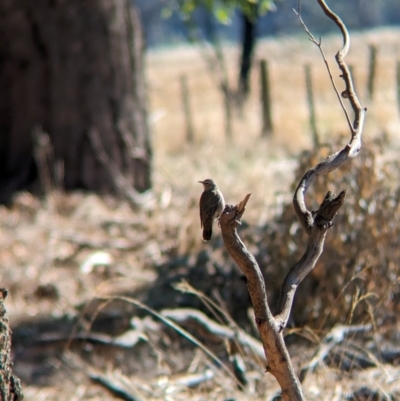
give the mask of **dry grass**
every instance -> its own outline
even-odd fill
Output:
[[[311,145],[309,132],[304,75],[304,63],[312,64],[313,77],[318,124],[322,137],[326,140],[332,133],[347,132],[342,113],[331,86],[317,47],[311,44],[305,35],[299,38],[284,38],[264,40],[258,45],[252,77],[253,92],[248,104],[243,121],[236,121],[235,144],[240,146],[244,143],[258,141],[261,126],[258,86],[258,60],[265,58],[270,63],[273,119],[277,135],[276,143],[293,154]],[[179,82],[179,76],[183,74],[187,75],[192,100],[197,144],[210,144],[222,152],[224,144],[224,126],[222,100],[212,75],[206,65],[198,49],[185,47],[174,51],[164,50],[149,54],[148,63],[151,108],[157,121],[153,126],[155,148],[170,153],[181,153],[184,149],[184,129]],[[398,118],[395,87],[395,65],[400,56],[396,30],[380,30],[362,34],[353,34],[351,51],[347,59],[354,70],[356,87],[364,105],[369,109],[367,126],[365,132],[367,136],[375,135],[383,129],[394,136],[398,127]],[[376,95],[373,103],[367,99],[368,47],[371,43],[378,46],[378,58],[376,88]],[[323,38],[322,44],[333,69],[334,77],[338,76],[332,59],[342,42],[338,36]],[[229,74],[233,86],[235,82],[238,53],[236,48],[229,47],[224,51],[230,67]]]
[[[275,204],[279,194],[291,197],[288,192],[296,157],[304,150],[312,146],[308,117],[304,76],[304,63],[312,63],[318,129],[322,140],[330,143],[333,138],[348,136],[347,126],[317,48],[309,42],[305,36],[298,38],[285,38],[265,40],[257,48],[256,60],[267,58],[270,62],[273,119],[275,128],[274,138],[260,141],[261,122],[259,99],[258,68],[254,69],[252,76],[252,93],[242,119],[236,115],[234,123],[234,139],[230,142],[225,139],[222,97],[198,49],[185,47],[174,51],[164,50],[150,54],[147,60],[150,92],[150,102],[153,119],[153,142],[155,150],[156,188],[164,188],[166,181],[179,196],[196,198],[198,194],[197,181],[211,175],[219,183],[229,202],[237,202],[247,192],[253,192],[252,201],[260,216],[260,207]],[[355,80],[362,103],[369,109],[364,138],[371,139],[385,133],[392,140],[393,146],[398,146],[399,117],[396,100],[395,65],[400,56],[397,31],[383,30],[352,35],[352,47],[348,59],[354,70]],[[196,141],[195,146],[187,146],[185,139],[185,129],[179,83],[180,74],[186,74],[191,95]],[[367,99],[366,91],[368,70],[368,44],[378,44],[378,60],[374,102]],[[341,42],[338,36],[323,38],[323,45],[334,75],[338,77],[333,57]],[[230,68],[229,73],[232,85],[235,81],[238,54],[235,48],[228,47],[225,52]],[[340,90],[341,82],[336,78]]]
[[[43,202],[25,193],[19,195],[10,209],[0,208],[2,285],[11,290],[6,304],[15,333],[16,371],[23,379],[27,399],[46,400],[114,399],[88,380],[86,373],[90,370],[111,375],[125,386],[139,388],[147,399],[175,400],[270,399],[277,390],[276,384],[251,358],[247,359],[250,383],[247,393],[238,392],[233,381],[217,371],[216,378],[194,390],[181,389],[173,391],[166,383],[179,373],[200,371],[213,365],[170,332],[156,335],[143,345],[128,352],[85,344],[60,345],[38,344],[23,348],[28,339],[39,339],[45,333],[58,331],[61,324],[58,318],[67,316],[66,320],[80,315],[87,331],[97,305],[86,310],[82,307],[95,297],[124,293],[133,294],[139,299],[167,306],[171,302],[170,285],[177,277],[189,278],[192,283],[205,291],[215,289],[242,304],[246,291],[234,285],[230,292],[226,274],[235,270],[223,254],[218,238],[209,246],[201,243],[197,203],[201,188],[197,181],[211,176],[218,182],[228,202],[237,203],[247,192],[252,192],[243,233],[252,250],[257,253],[271,279],[279,283],[290,264],[304,244],[304,238],[296,231],[294,214],[289,206],[299,153],[311,147],[304,87],[304,62],[312,63],[318,124],[322,140],[331,143],[348,140],[347,127],[316,48],[303,37],[263,41],[257,51],[257,60],[265,56],[270,63],[275,133],[274,138],[260,139],[260,125],[257,70],[252,75],[253,92],[242,118],[236,117],[234,123],[234,138],[230,144],[225,138],[221,96],[197,50],[192,48],[169,49],[149,54],[147,58],[150,109],[152,117],[156,206],[136,214],[123,202],[80,193],[66,195],[56,191]],[[369,142],[385,133],[388,140],[383,146],[372,145],[354,170],[350,164],[325,184],[338,191],[344,185],[348,187],[350,207],[338,221],[337,230],[343,225],[353,236],[351,216],[357,216],[357,235],[368,240],[368,249],[346,248],[340,241],[340,231],[333,231],[328,235],[326,260],[339,260],[342,270],[349,253],[354,257],[358,255],[365,261],[360,270],[373,266],[359,281],[369,283],[365,291],[376,293],[398,277],[397,253],[376,252],[380,257],[372,258],[374,241],[378,250],[386,245],[376,228],[390,220],[390,202],[376,205],[386,208],[380,220],[362,224],[363,208],[353,184],[362,181],[362,198],[370,205],[379,189],[379,200],[393,199],[398,187],[397,165],[392,163],[392,174],[387,176],[387,161],[395,158],[400,127],[395,94],[395,63],[400,57],[399,32],[393,29],[352,35],[352,49],[348,60],[354,67],[356,84],[362,99],[366,99],[365,91],[368,68],[368,43],[378,44],[377,92],[373,101],[362,101],[369,108],[364,134]],[[330,307],[329,324],[342,320],[336,315],[354,299],[355,292],[336,297],[340,282],[333,282],[335,291],[329,292],[329,281],[340,275],[326,274],[323,263],[300,290],[305,296],[298,299],[296,315],[301,324],[314,324],[313,342],[306,342],[306,348],[297,340],[291,349],[297,367],[308,361],[313,348],[318,346],[319,333],[314,329],[321,326],[325,309]],[[393,393],[399,371],[379,364],[375,369],[344,373],[332,365],[308,376],[304,385],[308,400],[330,400],[337,399],[366,383]],[[178,78],[182,74],[188,75],[194,113],[196,144],[186,145]],[[137,314],[136,309],[120,303],[108,305],[108,314],[119,317],[115,327],[108,322],[99,325],[99,330],[119,335],[128,326],[127,317]],[[97,251],[107,252],[110,261],[85,272],[81,267]],[[330,61],[340,42],[338,37],[322,39]],[[396,224],[400,219],[393,213],[392,226],[385,227],[385,238],[398,231]],[[226,47],[228,63],[235,66],[238,54],[235,49]],[[377,335],[391,323],[375,317]],[[261,249],[268,249],[268,242],[275,246],[276,252],[266,259]],[[217,273],[226,278],[210,287],[208,275],[217,278]],[[352,321],[365,319],[366,314],[355,308]],[[200,263],[201,251],[213,249],[206,262]],[[397,302],[381,296],[382,305],[386,308]],[[223,345],[209,345],[221,355],[226,355]],[[389,258],[391,265],[383,267],[384,275],[380,276],[379,263],[386,263]],[[315,195],[319,198],[326,187],[316,186]],[[322,155],[316,151],[310,156],[316,160]],[[340,272],[343,280],[347,280],[346,270]],[[268,289],[272,292],[277,286],[272,282]],[[236,72],[232,69],[229,73],[233,81]],[[287,246],[288,233],[294,236]],[[71,323],[65,334],[71,335]],[[265,232],[276,237],[264,238]],[[361,162],[373,163],[364,168]],[[303,157],[302,168],[308,163]],[[311,311],[302,305],[312,305]]]

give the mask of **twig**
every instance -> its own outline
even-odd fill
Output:
[[[304,22],[301,16],[301,11],[298,12],[294,9],[293,9],[305,31],[309,37],[310,41],[315,44],[318,48],[320,52],[324,62],[333,87],[341,106],[343,110],[350,129],[352,129],[352,126],[350,118],[341,96],[335,82],[328,62],[323,51],[321,38],[317,41]]]
[[[340,17],[333,12],[328,6],[324,0],[317,0],[326,15],[337,25],[341,32],[343,37],[343,45],[341,50],[337,53],[335,57],[339,68],[342,72],[341,78],[344,80],[346,87],[345,91],[342,92],[342,96],[349,99],[352,108],[355,114],[355,116],[352,127],[352,140],[357,140],[361,141],[361,135],[366,112],[366,108],[363,109],[355,92],[353,83],[349,69],[344,60],[350,48],[350,37],[346,27]]]

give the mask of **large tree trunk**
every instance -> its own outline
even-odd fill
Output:
[[[56,161],[63,164],[63,184],[66,189],[81,188],[103,192],[114,192],[116,188],[108,169],[100,162],[88,135],[91,130],[96,130],[109,157],[119,168],[130,184],[140,191],[148,189],[151,185],[150,177],[151,157],[145,103],[144,83],[142,76],[142,40],[139,19],[129,0],[0,0],[0,193],[3,201],[18,189],[24,188],[38,178],[35,165],[33,131],[38,127],[49,133]]]

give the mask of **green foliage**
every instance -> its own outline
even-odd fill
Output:
[[[163,10],[163,16],[171,16],[171,10],[178,11],[183,20],[189,20],[197,9],[203,8],[213,15],[221,24],[228,24],[231,22],[231,18],[235,10],[238,9],[250,18],[256,18],[275,8],[274,0],[194,0],[171,0],[166,10]]]

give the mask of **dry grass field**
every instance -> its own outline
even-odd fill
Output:
[[[198,333],[198,337],[219,359],[219,363],[125,298],[110,300],[114,296],[125,296],[159,309],[196,303],[183,294],[171,296],[172,285],[183,278],[205,293],[215,287],[214,298],[230,311],[223,293],[228,281],[210,283],[206,275],[228,269],[218,233],[210,245],[201,242],[197,203],[202,188],[196,181],[210,177],[216,179],[228,203],[238,203],[246,193],[252,192],[243,227],[252,251],[265,261],[258,249],[271,239],[279,255],[297,256],[298,241],[305,246],[305,240],[296,230],[294,214],[289,205],[301,153],[312,148],[308,118],[304,74],[305,62],[312,65],[318,129],[323,143],[344,144],[349,137],[346,122],[317,49],[305,36],[264,40],[257,47],[256,61],[266,57],[270,65],[274,136],[260,139],[261,126],[258,69],[253,69],[252,92],[242,116],[235,115],[233,139],[225,138],[222,97],[199,49],[186,47],[150,51],[146,58],[150,118],[154,156],[154,192],[144,210],[134,212],[126,202],[84,193],[65,194],[56,189],[43,200],[22,192],[10,208],[0,207],[0,259],[2,286],[9,290],[6,306],[14,333],[15,373],[22,378],[26,400],[113,400],[119,397],[107,391],[97,378],[107,379],[131,395],[131,400],[272,400],[278,389],[274,379],[263,372],[262,363],[242,350],[247,368],[247,387],[242,391],[223,368],[232,369],[224,342],[209,342]],[[368,152],[355,169],[349,164],[342,172],[348,177],[340,181],[338,172],[329,185],[349,185],[349,207],[357,209],[356,219],[339,220],[351,236],[352,225],[360,230],[356,234],[374,232],[377,249],[364,254],[360,277],[373,283],[364,295],[361,284],[358,299],[353,293],[316,298],[303,327],[289,329],[287,338],[296,368],[300,371],[322,348],[324,335],[332,328],[323,325],[320,311],[330,309],[332,320],[341,323],[373,323],[372,335],[360,339],[356,336],[340,344],[331,359],[306,375],[303,385],[308,400],[400,400],[400,354],[394,353],[390,363],[370,351],[378,338],[387,340],[390,348],[398,342],[398,322],[395,316],[399,309],[397,242],[392,239],[391,248],[382,249],[400,230],[400,217],[393,199],[398,193],[397,153],[400,147],[400,120],[396,92],[396,63],[400,58],[400,30],[383,29],[352,35],[352,47],[347,60],[353,68],[356,88],[363,105],[368,108],[364,137]],[[390,282],[390,300],[380,297],[369,320],[335,318],[335,305],[358,304]],[[195,144],[186,143],[179,78],[183,74],[187,75],[194,121]],[[376,85],[373,100],[367,99],[368,47],[374,43],[378,50]],[[335,77],[334,55],[342,42],[338,36],[322,38],[323,47]],[[238,50],[228,44],[224,48],[232,86],[235,81]],[[119,346],[114,340],[130,330],[132,317],[137,319],[134,333],[140,338],[135,346]],[[199,385],[182,385],[181,378],[204,373],[210,377]],[[326,239],[342,250],[340,227]],[[386,209],[379,221],[371,210],[377,189],[375,209]],[[320,266],[315,281],[329,286]],[[336,256],[328,249],[328,258],[347,261],[347,253]],[[285,271],[273,271],[273,280],[283,280]],[[380,261],[387,280],[378,281]],[[315,291],[308,281],[298,291]],[[362,225],[361,221],[369,212],[370,224]],[[363,198],[368,200],[368,213],[363,212]],[[350,194],[362,188],[362,199]],[[381,227],[389,214],[390,228]],[[394,312],[386,316],[379,304]],[[314,194],[319,197],[326,189],[316,188]],[[382,254],[383,259],[375,260],[371,254]],[[331,303],[318,308],[317,304],[326,300]],[[252,333],[251,322],[242,327]],[[352,246],[352,260],[359,251]],[[385,137],[379,146],[373,141]],[[283,267],[285,260],[274,260]],[[367,270],[373,273],[361,276]]]
[[[252,202],[259,207],[257,221],[260,214],[260,208],[276,201],[278,193],[286,194],[292,179],[290,173],[300,152],[312,146],[305,89],[304,64],[311,63],[318,128],[322,142],[328,142],[340,136],[348,137],[347,125],[317,47],[311,43],[305,36],[264,40],[258,45],[252,77],[252,92],[243,116],[235,118],[233,140],[226,141],[224,130],[223,101],[212,74],[206,64],[198,48],[165,49],[149,54],[147,60],[153,128],[153,142],[155,150],[156,186],[159,178],[164,188],[166,180],[183,197],[198,192],[197,180],[204,176],[212,175],[218,182],[223,181],[223,190],[234,202],[249,189],[253,194]],[[369,109],[364,134],[367,140],[386,133],[398,146],[399,118],[398,104],[396,98],[396,62],[400,58],[399,31],[387,29],[352,35],[352,48],[347,60],[353,68],[355,84],[363,104]],[[267,140],[260,140],[261,126],[258,61],[264,58],[269,61],[272,104],[272,117],[275,130],[275,136]],[[186,144],[183,112],[179,81],[181,75],[187,76],[193,114],[195,137],[195,145],[191,147]],[[367,99],[367,78],[369,70],[369,47],[372,43],[378,47],[378,58],[374,101]],[[323,47],[340,90],[342,86],[335,67],[334,56],[341,44],[340,36],[322,38]],[[232,88],[236,85],[238,49],[227,45],[225,52]],[[267,193],[256,188],[268,188]]]

